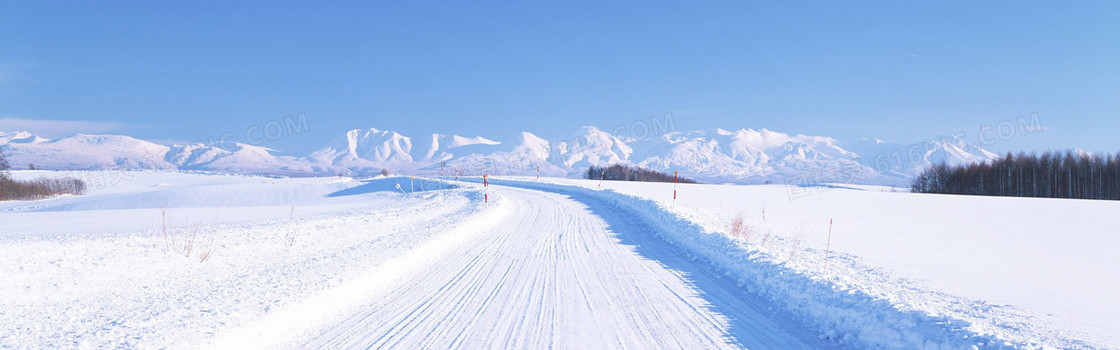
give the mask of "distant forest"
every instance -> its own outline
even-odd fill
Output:
[[[634,166],[615,164],[607,167],[591,166],[586,173],[588,179],[598,180],[600,179],[609,180],[632,181],[657,182],[674,182],[674,175]],[[682,177],[677,180],[682,183],[696,183],[696,181]]]
[[[1095,155],[1081,154],[1070,151],[1063,153],[1021,154],[1014,156],[1009,153],[1004,157],[991,161],[959,166],[949,166],[943,163],[927,169],[915,178],[912,185],[912,192],[929,193],[1030,197],[1120,200],[1120,154]]]

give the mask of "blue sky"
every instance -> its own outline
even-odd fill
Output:
[[[165,141],[207,140],[305,112],[311,131],[266,144],[297,155],[321,147],[349,128],[378,127],[417,136],[432,132],[478,135],[501,139],[523,130],[547,137],[562,136],[584,124],[608,128],[671,113],[678,129],[756,128],[840,138],[874,137],[903,143],[960,131],[975,135],[982,124],[992,125],[1036,112],[1045,130],[990,145],[997,150],[1082,148],[1101,151],[1120,150],[1120,2],[948,1],[861,1],[674,3],[641,2],[528,4],[468,2],[314,4],[302,2],[251,5],[216,2],[135,2],[113,4],[25,2],[0,4],[0,128],[24,127],[55,136],[76,132],[116,133]]]

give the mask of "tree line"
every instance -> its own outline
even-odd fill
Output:
[[[662,182],[674,182],[674,175],[634,166],[615,164],[606,167],[598,166],[590,166],[586,174],[588,179],[599,180],[599,179],[625,181]],[[686,178],[681,177],[676,180],[682,183],[696,183],[696,181]]]
[[[1091,154],[1068,152],[1047,152],[1040,154],[1021,154],[1014,156],[1010,153],[993,161],[954,166],[948,166],[943,162],[924,171],[914,178],[911,188],[913,192],[930,193],[1030,197],[1120,200],[1120,154]]]
[[[81,180],[72,178],[43,178],[27,181],[17,180],[11,177],[10,172],[11,167],[4,155],[2,149],[0,149],[0,201],[5,200],[26,200],[41,199],[63,194],[81,194],[85,192],[86,188],[86,184]]]

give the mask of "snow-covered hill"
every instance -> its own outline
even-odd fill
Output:
[[[551,141],[526,131],[496,140],[485,137],[436,134],[413,138],[394,131],[372,128],[350,130],[323,148],[305,157],[284,155],[273,149],[233,142],[168,146],[120,135],[78,135],[51,141],[28,132],[0,133],[0,145],[4,146],[12,164],[19,168],[31,164],[43,169],[160,169],[204,170],[239,173],[291,175],[377,174],[384,168],[396,173],[425,174],[482,174],[518,175],[579,176],[588,166],[627,163],[662,171],[677,171],[704,182],[813,184],[818,183],[845,183],[905,185],[916,172],[938,162],[961,164],[990,159],[998,156],[957,136],[938,137],[911,144],[890,143],[875,139],[843,141],[823,136],[794,135],[763,129],[724,130],[718,129],[668,133],[646,138],[619,137],[592,126],[584,126],[563,137]]]
[[[951,165],[959,165],[973,163],[998,157],[998,155],[987,151],[978,145],[968,142],[961,136],[939,136],[908,145],[888,142],[877,139],[864,139],[839,143],[842,147],[859,155],[859,163],[870,168],[883,175],[891,177],[908,177],[930,166],[944,161]]]
[[[46,139],[27,132],[0,133],[0,143],[10,163],[16,168],[28,168],[32,166],[39,169],[56,170],[97,170],[106,169],[201,170],[247,174],[310,175],[336,173],[339,168],[324,165],[299,157],[277,155],[277,151],[263,147],[233,142],[222,142],[211,144],[163,145],[122,135],[89,135],[81,134],[55,140]]]
[[[65,169],[82,170],[105,169],[174,169],[177,165],[167,162],[164,158],[170,150],[170,147],[121,135],[94,135],[78,134],[70,137],[54,140],[49,140],[32,135],[26,132],[16,132],[14,138],[7,140],[0,135],[0,142],[10,163],[17,168],[34,166],[43,169]]]
[[[22,144],[39,143],[44,142],[49,140],[37,136],[25,131],[13,132],[6,132],[0,131],[0,145],[8,143],[18,143]]]
[[[309,161],[303,158],[279,155],[274,149],[235,142],[221,142],[208,145],[204,144],[177,145],[173,146],[164,158],[182,170],[203,170],[244,174],[314,175],[336,173],[338,169]]]

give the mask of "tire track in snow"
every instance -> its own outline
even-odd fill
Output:
[[[648,227],[628,213],[592,198],[504,187],[496,187],[512,210],[507,222],[493,228],[399,284],[302,347],[337,348],[775,348],[785,349],[835,347],[807,331],[800,323],[770,309],[768,304],[738,289],[732,281],[728,281],[651,234]]]

